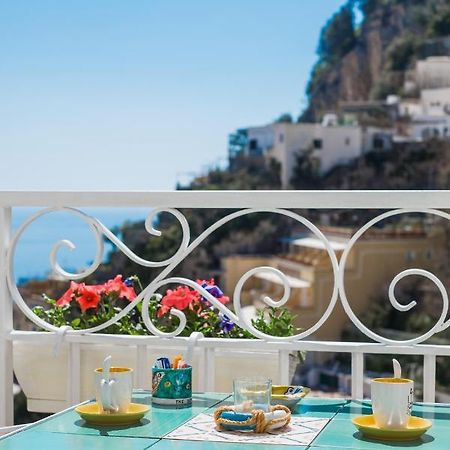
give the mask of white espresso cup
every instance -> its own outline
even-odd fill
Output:
[[[414,383],[412,380],[403,378],[376,378],[371,381],[371,393],[373,413],[376,425],[380,428],[385,429],[403,429],[407,427],[413,403]]]
[[[109,373],[109,380],[105,379],[102,368],[95,369],[95,387],[96,399],[99,406],[99,412],[122,413],[127,413],[132,399],[133,378],[133,371],[131,368],[121,367],[111,367]]]

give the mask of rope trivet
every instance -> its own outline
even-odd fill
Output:
[[[251,413],[253,415],[244,421],[237,421],[223,418],[221,416],[223,412],[234,412],[235,410],[233,406],[222,406],[216,409],[214,413],[214,420],[219,430],[226,429],[226,426],[251,427],[255,426],[255,433],[263,433],[274,427],[274,425],[281,425],[275,428],[278,429],[283,428],[289,424],[291,419],[291,411],[285,406],[279,404],[269,408],[269,412],[280,411],[278,410],[286,412],[285,416],[266,421],[265,412],[262,410],[252,410]]]

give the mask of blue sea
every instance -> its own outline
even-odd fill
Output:
[[[14,260],[14,271],[17,282],[21,282],[32,278],[43,279],[51,272],[49,253],[52,247],[57,241],[64,239],[72,241],[76,248],[73,252],[65,248],[61,248],[58,253],[58,261],[65,270],[73,271],[85,267],[95,258],[96,247],[94,237],[87,224],[79,218],[66,212],[53,212],[39,218],[30,224],[19,239]],[[150,209],[138,208],[117,208],[113,209],[101,208],[79,208],[84,212],[98,219],[111,230],[116,229],[126,222],[134,222],[143,221]],[[13,231],[16,232],[23,222],[39,209],[33,208],[14,208],[13,213]],[[107,241],[103,255],[104,261],[113,246]]]

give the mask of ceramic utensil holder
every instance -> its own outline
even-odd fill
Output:
[[[165,369],[154,367],[152,369],[152,403],[157,405],[174,406],[180,407],[189,406],[192,404],[192,367],[190,366],[186,368],[174,369]]]

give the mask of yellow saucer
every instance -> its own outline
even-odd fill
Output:
[[[431,421],[420,417],[412,416],[409,417],[407,428],[403,429],[382,429],[377,426],[373,415],[364,415],[353,418],[352,422],[365,437],[378,440],[389,441],[408,441],[417,439],[429,429],[432,425]]]
[[[131,403],[127,413],[115,413],[111,414],[109,413],[99,412],[99,407],[97,403],[91,403],[78,406],[75,410],[84,420],[90,424],[105,426],[116,426],[133,424],[140,421],[149,410],[149,406],[147,405],[135,403]]]

